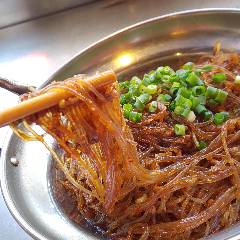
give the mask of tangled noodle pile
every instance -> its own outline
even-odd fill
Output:
[[[214,70],[224,72],[227,76],[227,80],[220,86],[229,93],[227,100],[223,105],[217,106],[217,111],[226,111],[230,112],[230,118],[223,125],[217,126],[213,124],[211,120],[190,122],[168,111],[165,105],[160,106],[160,110],[155,113],[145,113],[141,122],[135,123],[124,119],[119,102],[119,94],[116,84],[107,87],[100,92],[83,80],[81,84],[73,79],[60,83],[55,83],[42,90],[39,94],[54,89],[63,89],[72,93],[72,98],[61,102],[56,106],[27,118],[23,122],[27,132],[13,126],[14,131],[22,138],[36,139],[44,143],[52,154],[57,163],[57,169],[64,174],[56,180],[57,197],[63,202],[70,199],[74,206],[68,214],[72,219],[78,222],[82,219],[86,219],[93,225],[98,227],[106,238],[115,239],[198,239],[223,229],[239,221],[240,196],[240,119],[238,110],[240,102],[240,87],[234,84],[235,76],[240,74],[239,55],[234,53],[222,53],[217,44],[213,55],[205,56],[199,60],[198,66],[208,63],[214,65]],[[35,123],[41,127],[56,140],[63,153],[58,155],[44,140],[44,136],[37,134],[29,124]],[[175,136],[173,128],[174,123],[182,123],[188,127],[188,133],[183,136]],[[195,148],[195,138],[209,142],[208,146],[200,151]],[[202,77],[207,84],[211,84],[210,73],[206,72]]]

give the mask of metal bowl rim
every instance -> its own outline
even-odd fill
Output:
[[[68,66],[81,55],[89,51],[93,48],[95,48],[107,40],[110,40],[115,37],[140,26],[159,21],[160,20],[170,19],[172,17],[187,16],[192,14],[205,13],[231,13],[238,14],[240,13],[240,9],[236,8],[203,8],[199,9],[196,9],[180,11],[162,15],[144,20],[131,25],[114,32],[110,34],[91,44],[76,54],[69,60],[64,63],[42,84],[37,88],[40,89],[48,84],[55,79],[55,78],[59,73],[61,71]]]
[[[146,24],[156,22],[160,20],[169,19],[172,17],[187,16],[192,14],[205,13],[231,13],[238,14],[240,13],[240,9],[234,8],[203,8],[201,9],[197,9],[180,11],[159,16],[148,19],[129,26],[119,30],[97,41],[85,48],[74,56],[68,61],[60,66],[43,84],[38,87],[38,89],[42,88],[48,84],[57,76],[59,72],[63,70],[70,65],[75,60],[83,54],[89,51],[93,48],[97,47],[104,42],[120,35],[123,33]],[[8,209],[21,228],[33,238],[39,240],[48,240],[47,238],[33,228],[30,223],[27,222],[18,211],[12,199],[9,191],[6,177],[5,173],[6,165],[6,155],[9,145],[9,143],[13,135],[12,131],[9,130],[4,138],[4,142],[2,148],[0,162],[1,160],[0,167],[0,186],[3,197]]]

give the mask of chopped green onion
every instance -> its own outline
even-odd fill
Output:
[[[124,104],[123,107],[123,115],[127,118],[129,118],[129,115],[132,110],[133,110],[133,106],[130,104]]]
[[[228,92],[225,91],[221,89],[218,89],[217,94],[214,100],[219,103],[221,104],[221,103],[225,102],[226,99],[228,95]]]
[[[172,85],[172,87],[170,89],[170,93],[171,95],[175,95],[178,91],[181,86],[182,85],[178,82],[174,82]]]
[[[194,112],[192,111],[190,111],[186,119],[191,122],[194,122],[196,118],[196,116]]]
[[[170,95],[166,94],[160,94],[157,99],[159,101],[165,103],[170,102],[172,98]]]
[[[130,81],[131,84],[136,85],[140,85],[141,83],[141,79],[136,76],[132,77],[132,79]]]
[[[198,150],[201,150],[207,147],[207,143],[204,141],[200,140],[198,143],[198,147],[197,145]]]
[[[128,103],[131,99],[131,94],[128,93],[130,92],[123,94],[120,95],[120,104],[122,105]]]
[[[184,97],[180,95],[177,95],[176,99],[175,97],[175,101],[177,106],[181,106],[188,107],[190,109],[192,106],[192,102],[191,100]]]
[[[157,85],[151,84],[149,85],[146,87],[145,87],[144,91],[149,94],[153,95],[153,94],[157,93]]]
[[[179,76],[175,73],[169,76],[169,81],[171,82],[175,82],[179,80],[178,77]]]
[[[149,102],[151,100],[151,96],[147,93],[144,93],[142,94],[138,97],[136,97],[136,100],[134,105],[136,109],[140,110],[141,111],[145,108],[145,104]]]
[[[218,89],[214,87],[210,86],[208,86],[206,92],[206,97],[210,98],[214,98],[216,96]]]
[[[201,68],[204,72],[208,72],[213,70],[214,66],[207,64],[205,65]]]
[[[176,71],[176,75],[178,76],[180,80],[186,80],[189,75],[190,71],[182,69],[180,69]]]
[[[123,110],[132,111],[133,107],[132,105],[128,103],[129,104],[124,104],[123,106]]]
[[[181,115],[184,110],[184,107],[180,106],[176,106],[174,110],[174,113],[177,115]]]
[[[201,104],[205,105],[206,103],[206,96],[202,95],[197,97],[200,103]]]
[[[134,122],[140,122],[142,118],[142,113],[138,113],[138,112],[131,111],[129,114],[129,120],[133,121]]]
[[[143,104],[144,104],[148,103],[151,99],[152,98],[150,94],[146,93],[141,94],[138,98]]]
[[[163,75],[161,79],[161,81],[166,83],[170,82],[170,78],[172,78],[168,75]]]
[[[188,70],[192,70],[194,68],[195,64],[192,62],[189,62],[185,63],[182,67],[183,69]]]
[[[203,105],[200,104],[195,107],[195,111],[199,114],[201,114],[207,111],[206,107]]]
[[[200,104],[205,105],[206,103],[206,97],[203,95],[196,97],[195,96],[191,96],[190,98],[192,102],[192,107],[194,108],[198,105]]]
[[[178,136],[184,136],[186,132],[186,126],[181,124],[175,124],[174,129],[175,134]]]
[[[135,84],[130,84],[129,89],[129,94],[130,94],[134,96],[136,96],[140,94],[139,89],[139,85]]]
[[[223,73],[217,73],[212,76],[212,80],[216,83],[223,83],[226,79],[227,78],[225,74]]]
[[[162,73],[165,75],[171,75],[175,73],[173,69],[172,68],[168,66],[164,66],[162,69]]]
[[[220,113],[216,113],[214,116],[214,120],[213,120],[216,125],[220,125],[226,121],[228,119],[229,115],[227,112],[218,112]]]
[[[154,111],[155,113],[158,107],[158,102],[156,101],[152,101],[149,105],[149,109],[148,107],[149,112],[153,113]]]
[[[204,120],[206,121],[210,120],[213,116],[213,113],[210,111],[206,111],[202,114],[204,114]]]
[[[191,89],[187,89],[186,87],[180,87],[177,93],[177,94],[182,96],[186,98],[190,98],[191,94],[192,90],[191,92]]]
[[[186,81],[192,86],[203,85],[203,81],[193,72],[191,72],[187,78]]]
[[[169,109],[170,111],[174,111],[176,105],[175,101],[172,101],[169,105]]]
[[[163,74],[163,66],[159,66],[161,67],[158,67],[156,71],[156,75],[157,79],[161,80],[160,79],[162,78]]]
[[[146,86],[150,84],[152,84],[156,82],[156,77],[155,73],[151,73],[153,74],[145,74],[143,78],[142,83]]]
[[[177,115],[182,116],[186,118],[189,114],[190,113],[190,109],[182,106],[176,106],[174,110],[174,113]]]
[[[140,97],[137,97],[135,103],[134,102],[134,107],[138,110],[143,111],[145,107],[145,104],[138,98]]]
[[[130,83],[129,81],[123,81],[125,82],[121,82],[117,85],[119,85],[120,91],[128,90]]]
[[[181,86],[182,85],[178,82],[173,82],[172,87],[180,88]]]
[[[139,89],[140,94],[141,93],[144,93],[146,88],[147,87],[143,84],[140,84],[138,89]]]
[[[197,96],[204,95],[206,90],[204,86],[196,86],[192,88],[192,92],[194,96]]]
[[[192,106],[194,109],[197,105],[201,104],[201,103],[198,97],[191,96],[191,98],[190,98],[192,102]]]
[[[235,84],[240,85],[240,75],[237,75],[235,78],[235,83],[234,81]]]

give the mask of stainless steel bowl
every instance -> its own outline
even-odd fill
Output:
[[[44,86],[53,80],[61,80],[78,73],[93,73],[111,68],[117,72],[119,79],[124,78],[137,72],[140,73],[154,66],[162,64],[178,64],[186,59],[194,58],[204,53],[211,51],[213,46],[216,41],[221,41],[223,48],[227,50],[240,50],[240,11],[232,9],[207,9],[205,10],[187,11],[155,18],[132,26],[114,34],[93,45],[78,55],[63,67],[42,86]],[[37,239],[50,239],[67,240],[84,239],[89,240],[97,239],[97,237],[76,225],[68,219],[61,210],[54,199],[52,193],[50,181],[51,158],[49,154],[41,144],[37,142],[23,142],[10,133],[4,144],[1,160],[1,185],[3,194],[9,209],[20,225],[32,236]],[[211,239],[240,239],[240,227],[236,225],[231,228],[211,237]],[[20,163],[18,167],[14,167],[10,162],[11,157],[15,157]]]

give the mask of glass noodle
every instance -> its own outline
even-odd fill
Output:
[[[113,84],[104,88],[100,92],[83,80],[77,83],[74,79],[59,83],[55,83],[34,94],[39,94],[54,89],[62,89],[72,93],[72,98],[62,101],[59,105],[38,113],[24,120],[23,128],[18,128],[16,124],[12,125],[13,130],[22,138],[26,140],[37,140],[43,143],[51,153],[56,163],[56,167],[62,174],[56,181],[57,195],[62,202],[71,200],[73,207],[68,213],[73,220],[80,223],[80,218],[86,219],[93,225],[99,228],[105,237],[112,239],[140,240],[153,239],[198,239],[216,232],[239,221],[240,199],[240,120],[238,108],[240,101],[240,86],[236,84],[235,79],[240,73],[239,55],[235,53],[222,53],[217,43],[213,54],[200,58],[195,68],[201,68],[207,64],[214,66],[210,71],[202,73],[201,78],[207,86],[217,86],[227,92],[228,96],[225,102],[210,109],[213,113],[222,111],[226,111],[230,114],[228,119],[220,124],[214,124],[212,117],[206,121],[197,116],[196,120],[192,121],[169,110],[168,106],[161,101],[153,104],[150,112],[142,111],[141,121],[134,121],[128,120],[123,117],[120,101],[120,95],[117,84]],[[44,139],[44,136],[37,133],[32,126],[33,122],[39,126],[56,140],[61,153],[50,147]],[[152,94],[156,94],[156,87],[146,89]],[[206,142],[203,148],[199,149],[197,143]],[[193,90],[202,92],[201,87]],[[212,75],[217,73],[214,81]]]

